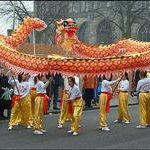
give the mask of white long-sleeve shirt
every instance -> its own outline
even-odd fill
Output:
[[[76,83],[79,88],[79,85],[80,81],[78,76],[74,76],[75,80]]]
[[[112,81],[104,80],[102,81],[101,88],[101,92],[105,92],[112,93],[112,89],[111,85],[117,82],[118,81],[120,80],[119,79]]]
[[[11,78],[10,77],[8,83],[13,84],[11,85],[15,85],[14,90],[14,94],[17,95],[21,95],[22,97],[22,98],[28,95],[30,91],[31,87],[29,82],[25,81],[26,82],[19,82],[16,78],[15,81]],[[15,84],[16,81],[16,86]],[[17,89],[16,87],[17,84]]]
[[[78,86],[76,85],[72,86],[74,87],[70,87],[69,92],[69,96],[70,94],[69,98],[70,100],[74,100],[78,97],[81,97],[82,95],[80,90]]]
[[[30,86],[35,88],[35,86],[34,79],[35,75],[33,75],[29,78],[28,82],[30,83]]]
[[[69,87],[68,81],[68,77],[67,76],[63,76],[64,82],[64,90],[69,91],[70,85]]]
[[[149,91],[150,93],[150,78],[145,78],[140,80],[139,79],[136,90],[138,92],[145,92]]]
[[[126,78],[126,80],[121,80],[119,84],[119,90],[122,91],[128,91],[129,89],[129,82]]]
[[[38,81],[36,85],[35,86],[37,95],[39,93],[46,93],[46,89],[49,84],[49,81],[48,81],[44,84],[42,81]]]

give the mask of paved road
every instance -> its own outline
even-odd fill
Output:
[[[47,131],[46,135],[33,135],[33,129],[26,129],[22,127],[18,127],[11,131],[7,130],[8,121],[0,121],[0,148],[3,149],[13,148],[14,149],[52,149],[143,149],[147,148],[150,149],[150,128],[142,129],[136,129],[135,127],[138,122],[138,106],[130,106],[130,110],[132,117],[132,121],[130,125],[122,124],[117,124],[113,123],[117,116],[117,108],[111,108],[111,111],[108,117],[108,123],[111,130],[110,132],[106,132],[98,130],[98,110],[84,111],[82,125],[82,129],[81,134],[77,136],[67,135],[67,131],[69,128],[69,123],[66,123],[64,129],[58,129],[56,125],[57,125],[58,114],[51,115],[45,116],[45,123]]]

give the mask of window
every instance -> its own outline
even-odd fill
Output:
[[[93,9],[97,9],[98,7],[98,5],[99,1],[93,1]]]
[[[86,2],[84,1],[80,1],[81,3],[81,12],[84,12],[86,8]]]
[[[70,13],[73,12],[73,2],[70,2],[69,5],[69,11]]]
[[[77,2],[74,2],[73,5],[73,12],[77,12],[75,13],[79,12],[80,8],[79,4],[81,3]]]
[[[144,41],[150,41],[150,22],[147,23],[141,26],[139,30],[138,35],[139,40]]]
[[[100,22],[97,29],[97,41],[98,43],[109,44],[113,42],[114,41],[114,37],[115,37],[113,34],[114,30],[112,33],[112,27],[108,20],[104,20]]]
[[[84,22],[80,27],[79,31],[78,32],[79,41],[80,40],[83,42],[88,42],[88,41],[85,35],[87,26],[88,26],[87,22]]]

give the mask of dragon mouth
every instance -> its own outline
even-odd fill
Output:
[[[65,28],[65,30],[74,31],[79,30],[79,26],[73,25],[71,26],[69,26]]]

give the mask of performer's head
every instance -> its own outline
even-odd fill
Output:
[[[28,75],[30,74],[23,74],[23,81],[28,81],[30,76]]]
[[[25,79],[25,76],[24,78],[23,73],[19,73],[18,76],[18,81],[21,82]]]
[[[73,87],[75,84],[77,85],[75,81],[75,78],[73,77],[68,77],[68,82],[69,86]]]
[[[111,81],[113,76],[111,72],[109,79],[104,75],[102,76],[102,80],[106,80]]]
[[[0,74],[3,75],[4,75],[4,68],[2,68],[4,67],[0,68]]]
[[[43,79],[43,75],[39,74],[35,76],[34,78],[34,82],[36,85],[37,82],[42,80]]]
[[[129,73],[125,72],[123,78],[123,80],[129,80],[128,74]]]
[[[145,71],[140,71],[140,78],[143,79],[141,78],[146,78],[147,76],[147,72]]]

